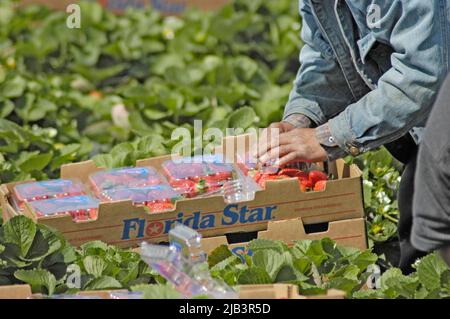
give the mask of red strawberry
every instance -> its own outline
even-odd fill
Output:
[[[253,178],[256,182],[260,182],[258,181],[262,178],[263,174],[261,172],[257,171],[256,171],[253,177]]]
[[[301,180],[299,178],[299,182],[300,188],[302,192],[306,192],[313,188],[313,183],[312,185],[311,181],[305,179]]]
[[[305,194],[308,190],[305,184],[301,183],[299,183],[301,192],[305,192]]]
[[[290,168],[286,168],[281,170],[278,172],[278,175],[286,175],[290,177],[297,177],[297,176],[300,171],[301,170]]]
[[[227,175],[220,174],[216,174],[214,175],[206,176],[201,179],[205,180],[207,185],[214,185],[223,183],[223,181],[227,180],[231,176]]]
[[[266,181],[269,180],[275,179],[270,176],[272,175],[265,174],[261,174],[257,181],[259,185],[263,188],[265,188],[266,184]]]
[[[315,170],[310,172],[309,173],[309,180],[312,184],[313,187],[318,181],[328,180],[328,176],[323,172],[321,171]]]
[[[195,182],[188,180],[172,180],[170,183],[172,187],[173,187],[175,191],[181,194],[189,194],[193,192],[195,192],[196,184]]]
[[[147,208],[148,206],[150,210],[150,212],[154,213],[170,211],[174,209],[174,205],[171,203],[163,202],[159,202],[157,203],[151,203],[147,204]]]
[[[299,179],[299,181],[305,180],[309,180],[309,178],[308,173],[302,171],[298,171],[300,172],[295,176]]]
[[[319,181],[318,180],[314,186],[314,191],[325,191],[326,187],[327,181],[323,180]]]

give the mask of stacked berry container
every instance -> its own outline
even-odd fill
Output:
[[[113,189],[141,187],[154,185],[163,184],[163,180],[156,170],[150,167],[137,167],[135,168],[119,168],[95,173],[90,176],[90,183],[94,193],[100,197],[104,191]]]
[[[131,200],[134,205],[140,205],[147,206],[152,213],[169,211],[174,209],[174,202],[181,197],[173,188],[168,185],[166,180],[152,167],[140,167],[136,168],[121,168],[98,172],[90,176],[90,183],[93,190],[97,197],[104,201],[112,201]]]
[[[78,222],[92,220],[97,218],[99,203],[100,201],[90,196],[83,195],[81,196],[73,196],[61,198],[56,198],[31,202],[30,205],[38,217],[45,217],[59,215],[71,215],[74,221]]]
[[[167,177],[171,186],[179,193],[189,198],[210,193],[220,189],[225,182],[232,179],[233,177],[234,168],[232,164],[224,163],[219,156],[197,156],[190,158],[183,158],[176,162],[171,160],[164,162],[162,166],[164,173]]]
[[[147,206],[152,213],[170,211],[175,208],[174,203],[177,200],[181,198],[181,197],[173,188],[168,185],[162,184],[149,186],[112,189],[107,190],[102,193],[102,199],[109,201],[117,201],[130,199],[134,205],[140,205]]]
[[[16,185],[14,188],[14,200],[16,205],[20,210],[24,210],[25,203],[30,202],[44,200],[48,199],[82,195],[87,194],[82,183],[76,181],[59,179],[57,180],[53,180],[29,183]]]

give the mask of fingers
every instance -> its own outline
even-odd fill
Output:
[[[261,157],[272,149],[286,145],[293,144],[299,144],[301,136],[296,136],[295,131],[290,131],[292,132],[283,133],[277,136],[272,136],[270,140],[262,141],[259,144],[259,148],[258,148],[256,156],[260,158]]]
[[[283,145],[277,146],[272,148],[261,156],[260,157],[259,159],[262,164],[265,164],[271,162],[277,162],[280,158],[285,156],[290,153],[295,151],[295,145],[291,144],[285,144],[287,145]]]
[[[258,147],[254,149],[254,157],[258,157],[262,155],[272,148],[273,146],[277,146],[279,143],[279,138],[281,130],[281,128],[280,130],[281,123],[274,123],[266,129],[264,129],[261,133],[259,137],[258,143]]]
[[[296,152],[292,152],[280,158],[278,162],[276,163],[278,167],[283,167],[289,164],[297,162],[300,160],[297,153]]]

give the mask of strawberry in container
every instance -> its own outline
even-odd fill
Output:
[[[13,192],[14,199],[16,204],[20,210],[23,210],[25,203],[55,198],[59,198],[73,196],[84,195],[86,192],[82,183],[77,181],[60,179],[54,180],[36,182],[20,184],[15,186]]]
[[[29,204],[32,210],[36,213],[37,217],[45,217],[59,215],[71,215],[74,221],[78,222],[82,221],[95,220],[98,214],[99,200],[96,199],[90,196],[83,195],[81,196],[75,196],[60,198],[56,198],[31,202]]]
[[[161,177],[155,169],[150,167],[137,167],[135,168],[121,168],[98,172],[91,175],[89,178],[92,188],[97,195],[101,198],[101,193],[107,190],[119,188],[140,187],[162,184],[163,182]]]
[[[160,184],[151,186],[127,188],[105,190],[102,195],[102,199],[109,201],[131,200],[134,205],[143,205],[149,207],[151,212],[159,212],[170,211],[174,209],[174,203],[182,197],[169,185]]]
[[[271,173],[267,173],[256,171],[253,177],[256,182],[262,187],[265,188],[266,181],[271,180],[277,180],[291,178],[297,178],[299,183],[300,188],[302,192],[315,191],[323,191],[326,189],[326,185],[328,178],[327,174],[321,171],[317,170],[312,170],[308,172],[293,168],[287,168],[279,170],[276,174]]]
[[[178,192],[189,198],[210,193],[221,188],[224,182],[233,178],[234,166],[223,162],[221,156],[197,156],[190,158],[184,158],[177,162],[171,161],[167,161],[162,164],[162,167],[166,176],[168,177],[170,185]]]

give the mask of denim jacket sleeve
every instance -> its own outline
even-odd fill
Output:
[[[300,61],[301,65],[287,104],[285,108],[284,119],[293,114],[302,114],[308,116],[317,126],[326,122],[330,116],[336,114],[354,101],[351,93],[347,85],[343,74],[334,56],[330,45],[323,37],[314,19],[308,0],[300,0],[300,11],[303,25],[301,34],[304,45],[300,54]]]
[[[392,68],[381,77],[376,88],[358,101],[350,105],[341,113],[329,121],[331,132],[341,148],[348,149],[349,145],[357,146],[362,152],[375,148],[392,141],[404,135],[414,127],[424,122],[428,116],[440,86],[444,82],[448,69],[448,26],[446,0],[427,1],[419,0],[411,0],[407,1],[395,0],[397,6],[396,10],[390,10],[381,22],[382,32],[388,32],[387,37],[395,53],[391,55]]]

